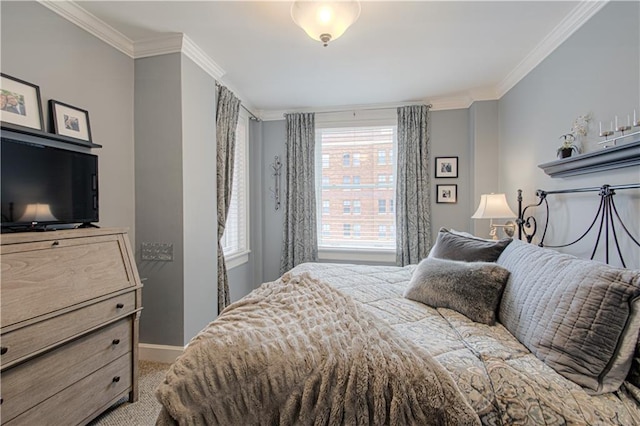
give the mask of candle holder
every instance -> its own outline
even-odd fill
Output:
[[[622,136],[624,136],[624,132],[630,130],[632,126],[628,125],[617,126],[616,131],[623,133],[622,134]]]
[[[601,144],[603,149],[605,149],[611,146],[615,146],[616,144],[616,140],[614,139],[608,139],[608,137],[613,135],[615,133],[611,130],[600,131],[600,137],[602,137],[605,139],[597,144]],[[609,142],[613,142],[612,143],[611,145],[606,144]]]

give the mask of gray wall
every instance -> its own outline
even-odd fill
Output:
[[[640,182],[640,170],[636,167],[565,178],[551,178],[536,166],[556,159],[556,148],[560,145],[559,136],[569,131],[573,120],[579,115],[590,113],[593,117],[586,145],[589,152],[597,149],[595,143],[598,139],[598,121],[609,123],[617,115],[624,118],[635,109],[640,110],[640,2],[612,2],[607,5],[502,98],[499,103],[500,125],[500,190],[509,194],[511,204],[515,207],[516,189],[523,188],[526,202],[533,202],[535,189],[563,189]],[[566,197],[559,197],[554,207],[549,243],[565,243],[578,236],[590,222],[597,207],[598,196],[574,195],[568,203]],[[617,197],[618,209],[637,239],[640,234],[640,196],[620,191]],[[624,250],[633,267],[640,268],[640,253],[634,245],[626,244]],[[588,246],[568,250],[582,257],[591,254]]]
[[[435,170],[435,157],[458,156],[458,178],[435,178],[435,172],[431,176],[432,190],[431,205],[432,211],[431,222],[433,243],[437,235],[438,230],[442,227],[451,228],[462,231],[469,231],[470,217],[473,211],[470,202],[471,181],[469,141],[469,109],[459,109],[455,110],[435,111],[431,113],[430,131],[431,137],[431,161],[430,170]],[[457,184],[457,204],[436,204],[436,185],[449,185]]]
[[[214,319],[217,313],[217,224],[216,177],[216,123],[215,80],[187,57],[182,55],[182,70],[181,74],[182,90],[182,189],[184,265],[184,344],[207,324]]]
[[[262,145],[261,184],[263,196],[263,209],[262,220],[263,238],[261,250],[262,254],[262,273],[264,282],[276,280],[280,275],[279,271],[282,248],[282,240],[284,228],[284,203],[279,210],[275,211],[275,202],[269,188],[274,188],[274,180],[271,167],[274,161],[274,157],[278,155],[284,165],[286,152],[285,146],[286,138],[286,123],[283,119],[278,121],[269,121],[262,123]],[[283,167],[281,187],[286,189],[286,178]]]
[[[136,195],[137,241],[142,242],[172,243],[174,250],[174,261],[142,261],[138,250],[138,266],[141,277],[146,278],[143,299],[144,312],[140,324],[140,341],[147,343],[182,346],[217,315],[217,265],[216,261],[217,243],[215,122],[215,80],[182,54],[176,53],[135,60],[136,152]]]
[[[134,101],[133,97],[134,75],[134,65],[133,60],[71,23],[36,2],[4,2],[0,3],[1,25],[1,54],[2,72],[40,86],[45,124],[49,122],[48,99],[54,99],[89,111],[93,142],[103,145],[101,149],[92,150],[99,158],[100,227],[128,227],[130,241],[135,244],[134,175]]]
[[[482,101],[473,103],[469,110],[470,118],[469,133],[470,139],[469,143],[470,155],[470,186],[469,199],[472,215],[479,203],[481,194],[494,193],[499,193],[499,123],[498,116],[499,112],[498,101]],[[472,233],[479,236],[488,237],[490,229],[490,220],[485,220],[468,219],[472,222],[470,229]],[[517,208],[514,203],[512,209],[517,214]],[[505,236],[502,231],[498,231],[499,237]]]
[[[183,208],[183,178],[181,53],[170,54],[135,60],[135,112],[136,230],[138,245],[136,249],[140,277],[146,278],[142,294],[144,311],[140,322],[140,340],[145,343],[172,345],[184,345],[184,293],[183,289],[184,261],[183,230],[184,225]],[[142,242],[161,242],[172,243],[174,247],[174,258],[173,262],[141,261],[139,248]]]

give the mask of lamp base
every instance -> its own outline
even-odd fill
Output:
[[[513,221],[507,221],[505,224],[503,229],[506,235],[511,238],[514,236],[516,227],[516,223]]]
[[[491,239],[495,240],[499,239],[497,235],[497,227],[503,228],[505,235],[511,238],[515,235],[516,223],[512,221],[508,221],[503,225],[496,224],[490,223],[490,234]]]

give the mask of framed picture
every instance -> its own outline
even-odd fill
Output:
[[[457,203],[457,187],[456,183],[451,185],[436,185],[437,195],[436,203]]]
[[[49,103],[53,132],[56,134],[83,140],[92,143],[88,111],[50,99]]]
[[[458,178],[458,156],[454,157],[435,157],[435,178]]]
[[[0,118],[3,123],[8,123],[44,131],[44,123],[42,111],[42,107],[39,87],[35,85],[8,75],[0,73]]]

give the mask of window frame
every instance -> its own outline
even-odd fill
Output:
[[[376,112],[377,117],[371,119],[351,120],[351,114],[343,119],[337,120],[327,119],[322,116],[316,117],[316,170],[320,172],[316,174],[317,188],[322,189],[321,181],[323,172],[321,159],[322,149],[320,136],[323,129],[328,129],[362,127],[393,127],[393,148],[384,150],[384,159],[385,165],[392,165],[394,176],[397,172],[397,163],[389,161],[390,157],[396,159],[395,150],[397,150],[397,121],[395,110],[386,112]],[[354,247],[322,246],[318,244],[318,257],[320,261],[367,261],[391,264],[395,263],[396,247],[387,247],[383,248],[360,246]],[[349,240],[354,238],[353,223],[350,230]],[[317,201],[323,200],[321,191],[317,191]],[[393,198],[395,199],[395,186],[386,181],[386,184],[393,188]],[[352,154],[349,167],[355,167]],[[362,152],[358,152],[359,159],[355,161],[360,164]],[[387,229],[395,229],[395,221],[393,225],[388,225]],[[374,164],[378,162],[376,149]],[[350,215],[354,214],[352,205]],[[373,213],[377,216],[377,208]],[[316,204],[321,206],[321,202]],[[319,223],[319,232],[321,227]],[[379,117],[382,113],[383,117]]]
[[[230,252],[224,253],[225,262],[227,270],[231,270],[248,262],[251,251],[250,246],[250,176],[249,172],[250,166],[249,162],[250,160],[250,143],[249,130],[250,126],[248,113],[242,107],[239,112],[238,124],[237,127],[244,126],[244,140],[241,141],[236,138],[236,155],[234,155],[234,171],[238,169],[237,157],[238,143],[244,143],[244,170],[242,170],[244,187],[244,201],[243,206],[238,205],[238,212],[244,211],[243,217],[238,220],[238,235],[244,234],[244,241],[239,241],[238,248]],[[238,183],[234,181],[233,190],[238,188]],[[244,227],[244,232],[239,231],[241,227]],[[236,129],[236,137],[239,133]],[[224,251],[224,244],[220,244],[223,246],[223,253]],[[226,234],[228,227],[225,227]],[[225,238],[223,233],[223,239]]]

